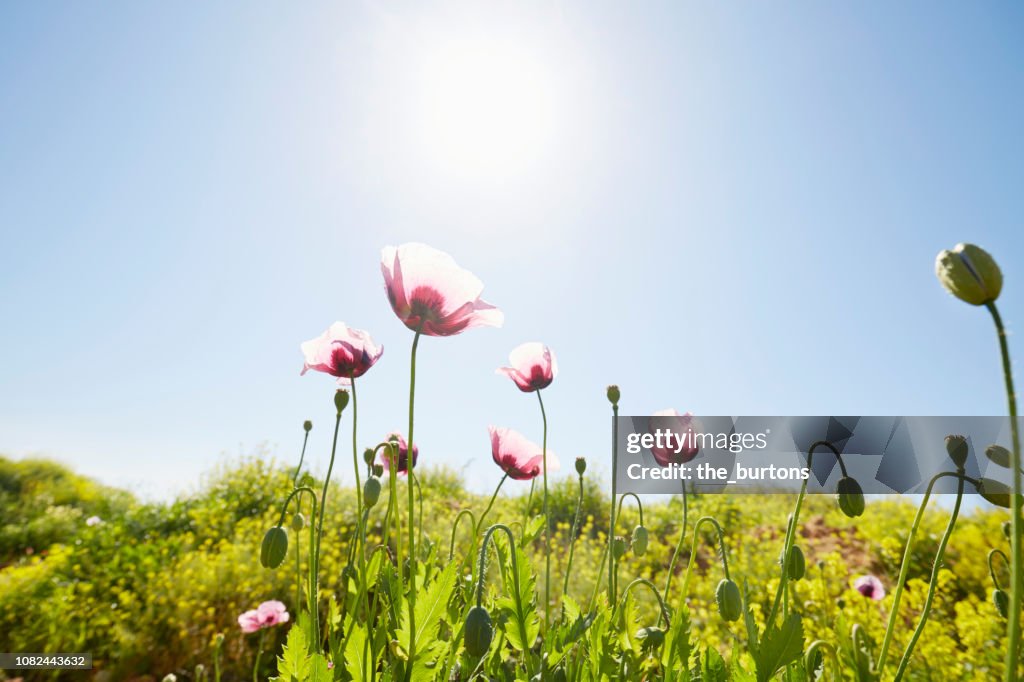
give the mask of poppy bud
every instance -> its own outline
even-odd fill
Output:
[[[343,389],[338,389],[334,396],[334,402],[338,416],[342,413],[349,401],[349,392]]]
[[[215,648],[219,649],[223,645],[225,638],[223,633],[218,632],[214,635],[212,643]]]
[[[1009,598],[1006,592],[999,588],[995,588],[992,593],[992,599],[996,609],[1000,616],[1005,619],[1008,618],[1009,606]]]
[[[369,477],[365,482],[363,488],[363,501],[364,505],[367,509],[371,508],[377,504],[381,491],[381,485],[380,480],[376,477]]]
[[[646,553],[649,537],[647,529],[643,525],[639,525],[634,528],[632,535],[632,547],[633,551],[636,556],[642,556]]]
[[[723,619],[730,622],[739,619],[742,613],[742,599],[740,591],[736,583],[729,579],[722,579],[718,585],[716,591],[716,600],[719,612]]]
[[[629,544],[625,537],[621,536],[615,536],[612,545],[612,553],[615,560],[621,559],[629,549]]]
[[[287,532],[283,527],[275,526],[268,530],[264,537],[261,545],[260,558],[261,565],[266,568],[275,569],[281,565],[284,560],[288,546],[288,541]]]
[[[373,448],[367,448],[364,450],[363,457],[364,461],[367,465],[371,465],[374,461],[375,451]]]
[[[305,526],[305,519],[302,514],[297,512],[292,517],[291,522],[291,526],[293,530],[297,532],[302,530]]]
[[[491,618],[487,610],[481,606],[474,606],[468,613],[464,629],[464,645],[467,652],[472,656],[479,657],[487,653],[490,646],[493,634],[493,628]]]
[[[586,459],[582,457],[577,457],[575,461],[575,468],[578,474],[582,476],[585,473],[587,465]]]
[[[840,508],[843,513],[850,518],[854,518],[863,514],[865,507],[864,495],[861,487],[856,480],[845,475],[838,483],[836,497]]]
[[[968,303],[979,306],[995,301],[1000,294],[1003,281],[1001,271],[991,255],[976,245],[960,243],[951,250],[945,250],[939,253],[936,260],[936,274],[942,285],[953,295]]]
[[[796,581],[800,580],[804,577],[806,568],[805,559],[804,555],[800,547],[796,545],[792,545],[790,549],[788,568],[788,575],[789,579]]]
[[[355,568],[350,564],[346,564],[343,568],[341,572],[342,584],[347,586],[348,582],[355,582],[357,578],[357,573]]]
[[[606,394],[607,398],[612,405],[617,405],[620,399],[620,391],[618,385],[609,385],[606,390]]]
[[[1007,521],[1002,523],[1002,531],[1006,539],[1009,540],[1011,536],[1012,530],[1012,526],[1011,522]]]
[[[383,465],[379,464],[373,464],[372,469],[373,475],[379,478],[379,477],[383,475],[384,470]]]
[[[994,444],[987,447],[985,452],[987,457],[994,463],[1003,468],[1011,468],[1011,459],[1009,450],[999,445]]]
[[[978,483],[977,489],[981,496],[994,505],[1010,509],[1012,492],[1010,488],[1005,484],[999,481],[989,478],[981,478]]]
[[[663,644],[665,637],[665,632],[661,628],[655,627],[642,627],[636,633],[635,638],[641,640],[643,649],[657,648]]]
[[[945,438],[945,444],[948,455],[958,469],[963,469],[967,460],[969,450],[967,442],[965,437],[961,435],[950,435]]]
[[[310,420],[306,420],[303,425],[304,431],[308,433],[309,432],[311,431],[312,427],[313,426],[311,421]]]

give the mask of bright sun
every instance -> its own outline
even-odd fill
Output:
[[[550,70],[533,54],[519,45],[480,41],[447,41],[425,52],[417,65],[418,110],[412,113],[420,123],[417,135],[427,159],[461,175],[485,174],[492,176],[518,173],[541,160],[555,139],[555,95]]]

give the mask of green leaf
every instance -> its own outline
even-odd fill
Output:
[[[344,661],[346,670],[356,682],[364,682],[367,678],[363,670],[368,670],[364,653],[367,636],[367,629],[362,624],[354,624],[349,631],[344,650]]]
[[[776,675],[780,670],[790,663],[800,658],[802,654],[804,640],[802,622],[799,614],[793,613],[785,621],[780,628],[773,626],[766,630],[760,644],[759,649],[754,655],[758,682],[766,682]]]
[[[700,661],[701,682],[728,682],[729,678],[729,672],[726,664],[724,660],[717,650],[713,647],[708,647]]]
[[[689,679],[688,667],[692,652],[692,646],[690,641],[691,627],[688,610],[683,604],[673,618],[671,624],[666,635],[666,642],[662,652],[662,661],[666,671],[677,671],[672,679],[684,681]]]
[[[290,630],[284,647],[281,654],[278,658],[278,676],[272,679],[276,682],[306,682],[310,674],[311,666],[306,635],[300,627],[293,626]]]
[[[311,667],[310,674],[308,678],[309,682],[332,682],[333,675],[326,658],[321,654],[317,653],[312,655],[310,662]]]
[[[433,582],[418,594],[415,610],[417,630],[416,652],[410,650],[410,634],[408,628],[408,610],[402,610],[401,615],[402,626],[397,633],[397,639],[415,661],[425,661],[438,643],[438,630],[441,620],[447,611],[447,606],[455,586],[458,567],[456,561],[448,564]]]

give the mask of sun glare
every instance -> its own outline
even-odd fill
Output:
[[[418,111],[412,113],[420,124],[417,137],[428,160],[458,174],[506,175],[521,172],[540,161],[554,140],[555,114],[554,90],[550,71],[542,61],[521,46],[482,41],[448,42],[435,46],[424,55],[418,66]]]

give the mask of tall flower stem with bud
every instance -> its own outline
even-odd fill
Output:
[[[415,503],[414,468],[416,459],[413,455],[415,446],[414,433],[415,388],[416,372],[416,360],[418,344],[421,336],[421,329],[416,329],[410,355],[410,377],[407,468],[408,474],[407,487],[409,564],[409,606],[408,610],[409,620],[409,663],[405,677],[410,680],[416,654],[416,624],[415,619],[417,566],[416,545]],[[398,571],[402,571],[403,567],[399,564]]]
[[[538,398],[543,424],[542,450],[543,488],[543,514],[545,521],[544,544],[545,562],[544,617],[545,633],[550,629],[550,558],[551,550],[550,531],[548,476],[547,447],[548,424],[541,391],[537,389],[536,394]]]
[[[325,478],[320,500],[319,518],[316,524],[315,535],[315,548],[313,554],[313,567],[311,571],[311,617],[314,623],[314,633],[316,640],[312,645],[317,652],[321,644],[319,637],[319,610],[318,587],[320,567],[321,546],[327,495],[336,454],[338,436],[342,414],[348,403],[349,395],[347,391],[338,389],[335,394],[334,402],[336,407],[336,420],[332,442],[332,448],[327,473]]]
[[[612,484],[608,541],[608,601],[610,605],[616,604],[615,567],[615,561],[613,557],[613,545],[615,538],[616,516],[617,461],[619,399],[621,397],[619,388],[614,385],[607,387],[606,395],[612,406],[613,416],[612,443]]]
[[[569,549],[564,578],[563,591],[563,595],[567,595],[574,556],[574,552],[581,516],[584,494],[584,474],[586,470],[586,460],[581,457],[576,459],[575,467],[578,474],[578,485],[579,489],[576,509],[569,537]]]
[[[682,503],[683,507],[682,524],[678,541],[669,564],[664,591],[663,599],[667,602],[669,601],[671,583],[678,557],[685,542],[687,532],[688,514],[688,504],[686,486],[685,480],[682,483]],[[692,562],[692,554],[690,559]]]

